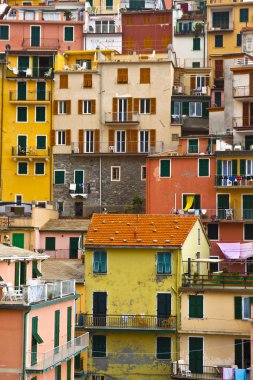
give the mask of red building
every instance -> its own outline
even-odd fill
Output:
[[[158,53],[166,53],[168,50],[168,45],[172,43],[172,10],[127,10],[122,12],[122,54],[132,54],[133,52],[140,53],[149,54],[154,51]]]

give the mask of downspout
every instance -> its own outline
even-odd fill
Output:
[[[1,100],[1,137],[1,143],[0,152],[2,158],[3,156],[3,127],[4,101],[4,64],[0,64],[2,65],[2,76],[1,93],[2,93]],[[2,188],[3,184],[2,173],[2,162],[3,160],[1,158],[0,169],[0,198],[2,201]],[[7,59],[5,63],[6,65],[7,61]]]
[[[23,335],[23,363],[22,376],[22,380],[26,380],[26,364],[27,346],[27,317],[30,310],[29,310],[24,313],[24,318]]]
[[[53,188],[52,184],[53,172],[53,148],[51,145],[51,141],[50,142],[50,201],[54,200],[53,199]],[[53,98],[53,88],[52,90],[53,83],[52,76],[50,82],[51,83],[51,87],[50,102],[50,134],[49,139],[51,140],[51,136],[53,127]]]
[[[102,94],[102,69],[103,65],[98,63],[99,67],[99,71],[100,79],[99,83],[100,83],[99,87],[99,91],[100,99],[99,97],[100,109],[99,115],[100,135],[100,139],[99,148],[100,150],[99,155],[100,159],[99,164],[99,202],[100,214],[102,210],[102,157],[101,155],[103,147],[102,144],[103,139],[102,138]]]

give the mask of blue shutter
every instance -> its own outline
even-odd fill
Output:
[[[107,253],[105,252],[100,252],[100,272],[105,273],[107,272]]]
[[[171,273],[171,253],[167,252],[168,253],[164,253],[165,271],[166,274]]]
[[[157,256],[157,273],[164,273],[164,260],[163,253],[158,253]]]
[[[93,267],[93,272],[95,273],[99,273],[99,252],[94,252],[94,256]]]

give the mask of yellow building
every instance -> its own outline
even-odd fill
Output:
[[[90,349],[91,353],[88,362],[88,371],[91,376],[104,376],[116,379],[126,378],[131,380],[154,379],[166,379],[170,373],[170,361],[179,359],[177,353],[179,349],[177,335],[180,310],[178,289],[181,285],[182,261],[191,258],[207,258],[209,254],[209,245],[205,234],[197,217],[172,216],[164,215],[129,215],[125,214],[105,215],[94,214],[86,237],[85,248],[86,313],[83,317],[83,328],[91,332]],[[199,270],[196,264],[195,271]]]

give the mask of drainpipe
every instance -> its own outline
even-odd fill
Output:
[[[51,141],[50,144],[50,201],[53,200],[53,188],[52,184],[53,172],[53,148],[51,145]],[[49,139],[51,139],[51,135],[53,127],[53,120],[52,122],[53,116],[53,99],[52,101],[53,95],[53,88],[52,90],[53,82],[52,78],[51,76],[50,84],[51,84],[50,88],[51,92],[50,97],[50,134]]]
[[[2,158],[3,156],[3,123],[4,105],[4,68],[4,64],[1,64],[2,68],[2,75],[1,94],[1,124],[0,122],[1,128],[1,135],[0,137],[1,141],[0,152]],[[2,201],[2,187],[3,183],[2,176],[2,162],[3,160],[1,158],[0,167],[0,198]],[[5,63],[6,65],[7,60],[7,58]]]
[[[23,363],[22,376],[22,380],[26,380],[27,379],[26,372],[26,364],[27,346],[27,317],[30,310],[29,310],[24,313],[24,317],[23,334]]]
[[[100,82],[99,89],[99,96],[100,110],[99,115],[100,135],[100,139],[99,148],[100,150],[99,155],[100,159],[99,164],[99,202],[100,214],[102,210],[102,158],[101,153],[103,148],[102,143],[102,119],[102,75],[102,64],[99,65],[99,62],[98,64],[100,69],[99,71],[100,79],[99,84]]]

